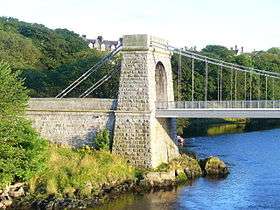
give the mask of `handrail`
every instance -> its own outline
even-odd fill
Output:
[[[179,109],[280,109],[280,100],[257,100],[255,101],[171,101],[163,102],[165,101],[157,102],[156,103],[156,109],[158,110]]]

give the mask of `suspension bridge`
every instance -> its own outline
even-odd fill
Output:
[[[164,101],[162,97],[157,97],[156,103],[156,117],[196,118],[276,118],[280,117],[280,101],[275,99],[275,80],[280,80],[280,73],[244,66],[205,56],[189,50],[185,50],[163,43],[151,40],[148,46],[152,49],[161,49],[163,50],[179,56],[177,75],[178,79],[177,84],[178,97],[179,101]],[[123,50],[122,42],[117,48],[108,54],[71,84],[55,97],[60,99],[65,97],[92,74],[96,71],[103,65],[109,61],[115,56]],[[182,56],[191,59],[191,101],[180,101],[182,77]],[[195,100],[195,61],[203,62],[205,67],[205,78],[204,85],[205,89],[204,94],[204,101],[199,101]],[[218,67],[217,74],[217,100],[208,101],[208,77],[210,65]],[[117,64],[115,69],[113,69],[106,75],[99,80],[79,96],[81,99],[87,97],[104,83],[114,76],[119,71],[121,71],[121,64]],[[258,89],[256,99],[253,100],[252,86],[253,84],[253,75],[256,75],[265,79],[265,98],[261,98],[260,88]],[[230,100],[223,100],[223,71],[230,71]],[[238,83],[237,78],[237,73],[244,73],[244,96],[243,100],[237,99],[237,87]],[[268,93],[269,89],[272,89],[272,100],[268,100]],[[268,80],[271,79],[272,86],[268,88]],[[167,81],[158,81],[164,83]],[[163,79],[167,78],[159,78]]]
[[[40,132],[44,134],[46,138],[58,140],[62,139],[72,143],[86,139],[90,140],[97,130],[105,127],[109,128],[113,137],[113,152],[125,156],[132,164],[143,167],[155,167],[178,156],[179,154],[176,142],[176,118],[280,118],[280,102],[275,96],[275,84],[280,78],[280,73],[245,66],[202,55],[196,52],[175,47],[171,45],[165,40],[147,35],[127,35],[123,37],[123,41],[116,49],[109,53],[58,94],[55,99],[50,99],[48,110],[44,105],[47,101],[38,100],[33,102],[34,112],[37,117],[33,117],[35,124]],[[69,94],[91,75],[98,71],[105,63],[110,62],[117,54],[121,54],[121,63],[116,64],[116,67],[79,95],[79,99],[68,99]],[[118,98],[112,101],[87,98],[98,88],[115,76],[120,72]],[[182,70],[182,57],[190,60],[191,82],[191,100],[187,101],[181,100]],[[204,66],[204,100],[197,100],[195,87],[196,63]],[[217,96],[214,101],[209,99],[209,73],[214,66],[217,72]],[[253,92],[253,80],[256,76],[265,80],[265,93],[262,97],[259,90]],[[177,80],[173,82],[173,73],[171,63],[172,54],[178,56],[178,66],[176,70]],[[236,74],[243,74],[244,84],[242,98],[237,93],[239,79]],[[225,87],[224,78],[225,73],[230,75],[230,91],[223,91]],[[177,82],[177,100],[174,100],[173,83]],[[44,113],[39,115],[38,110]],[[273,94],[268,97],[268,92]]]

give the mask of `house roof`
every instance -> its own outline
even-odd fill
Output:
[[[118,41],[103,40],[102,41],[100,44],[105,44],[105,46],[110,46],[119,44],[118,43]],[[88,42],[94,44],[98,41],[99,43],[99,40],[97,39],[87,39]]]

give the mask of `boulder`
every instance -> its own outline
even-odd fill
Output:
[[[174,171],[171,171],[167,172],[149,172],[144,175],[144,182],[152,187],[162,187],[172,185],[173,182],[174,184],[176,180],[175,173]]]
[[[11,197],[16,198],[21,197],[25,195],[25,191],[24,191],[23,187],[19,187],[21,188],[16,189],[18,188],[14,189],[11,190],[10,188],[9,194]]]
[[[12,204],[12,200],[11,199],[9,200],[5,200],[1,202],[5,209],[6,206],[6,208],[11,206]]]
[[[182,170],[185,174],[188,180],[191,180],[196,178],[202,175],[202,171],[200,167],[199,163],[197,159],[188,155],[183,154],[179,159],[175,160],[176,165],[175,163],[174,167],[178,170]]]
[[[201,161],[201,166],[204,172],[204,175],[209,177],[220,178],[227,176],[229,174],[229,170],[225,163],[217,157],[210,157],[206,159]]]
[[[12,205],[12,200],[10,196],[6,193],[2,193],[0,196],[0,209],[5,209],[10,206]]]
[[[186,176],[188,179],[189,180],[195,179],[197,177],[201,175],[201,171],[195,171],[189,168],[190,167],[185,167],[187,168],[184,168],[184,172]]]

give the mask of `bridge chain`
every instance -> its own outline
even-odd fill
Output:
[[[174,52],[174,53],[179,54],[179,64],[182,55],[186,57],[191,58],[192,80],[192,101],[194,101],[194,85],[195,87],[194,78],[194,61],[196,60],[201,61],[205,63],[205,91],[204,96],[205,94],[204,100],[207,101],[208,99],[208,77],[209,67],[208,69],[209,64],[214,64],[212,65],[220,66],[220,73],[218,69],[217,79],[218,87],[218,92],[217,96],[219,102],[223,100],[222,84],[222,80],[223,68],[227,68],[231,70],[231,84],[230,91],[231,97],[230,95],[231,102],[233,99],[233,71],[235,71],[234,78],[234,101],[238,101],[238,93],[237,95],[238,87],[237,83],[238,81],[237,75],[238,76],[237,72],[241,72],[245,73],[244,78],[244,99],[247,100],[247,73],[251,74],[250,75],[249,86],[249,97],[251,102],[253,98],[252,92],[253,94],[252,87],[252,75],[254,74],[259,76],[258,83],[258,100],[262,99],[261,98],[261,76],[265,76],[266,83],[265,87],[266,101],[268,98],[268,78],[273,78],[273,83],[272,87],[273,91],[273,95],[272,97],[274,100],[274,79],[280,79],[280,73],[270,71],[262,70],[250,67],[240,65],[213,58],[207,56],[201,55],[192,51],[179,49],[170,45],[166,44],[159,43],[155,41],[151,41],[151,46],[153,46]],[[180,85],[178,83],[178,88]]]

